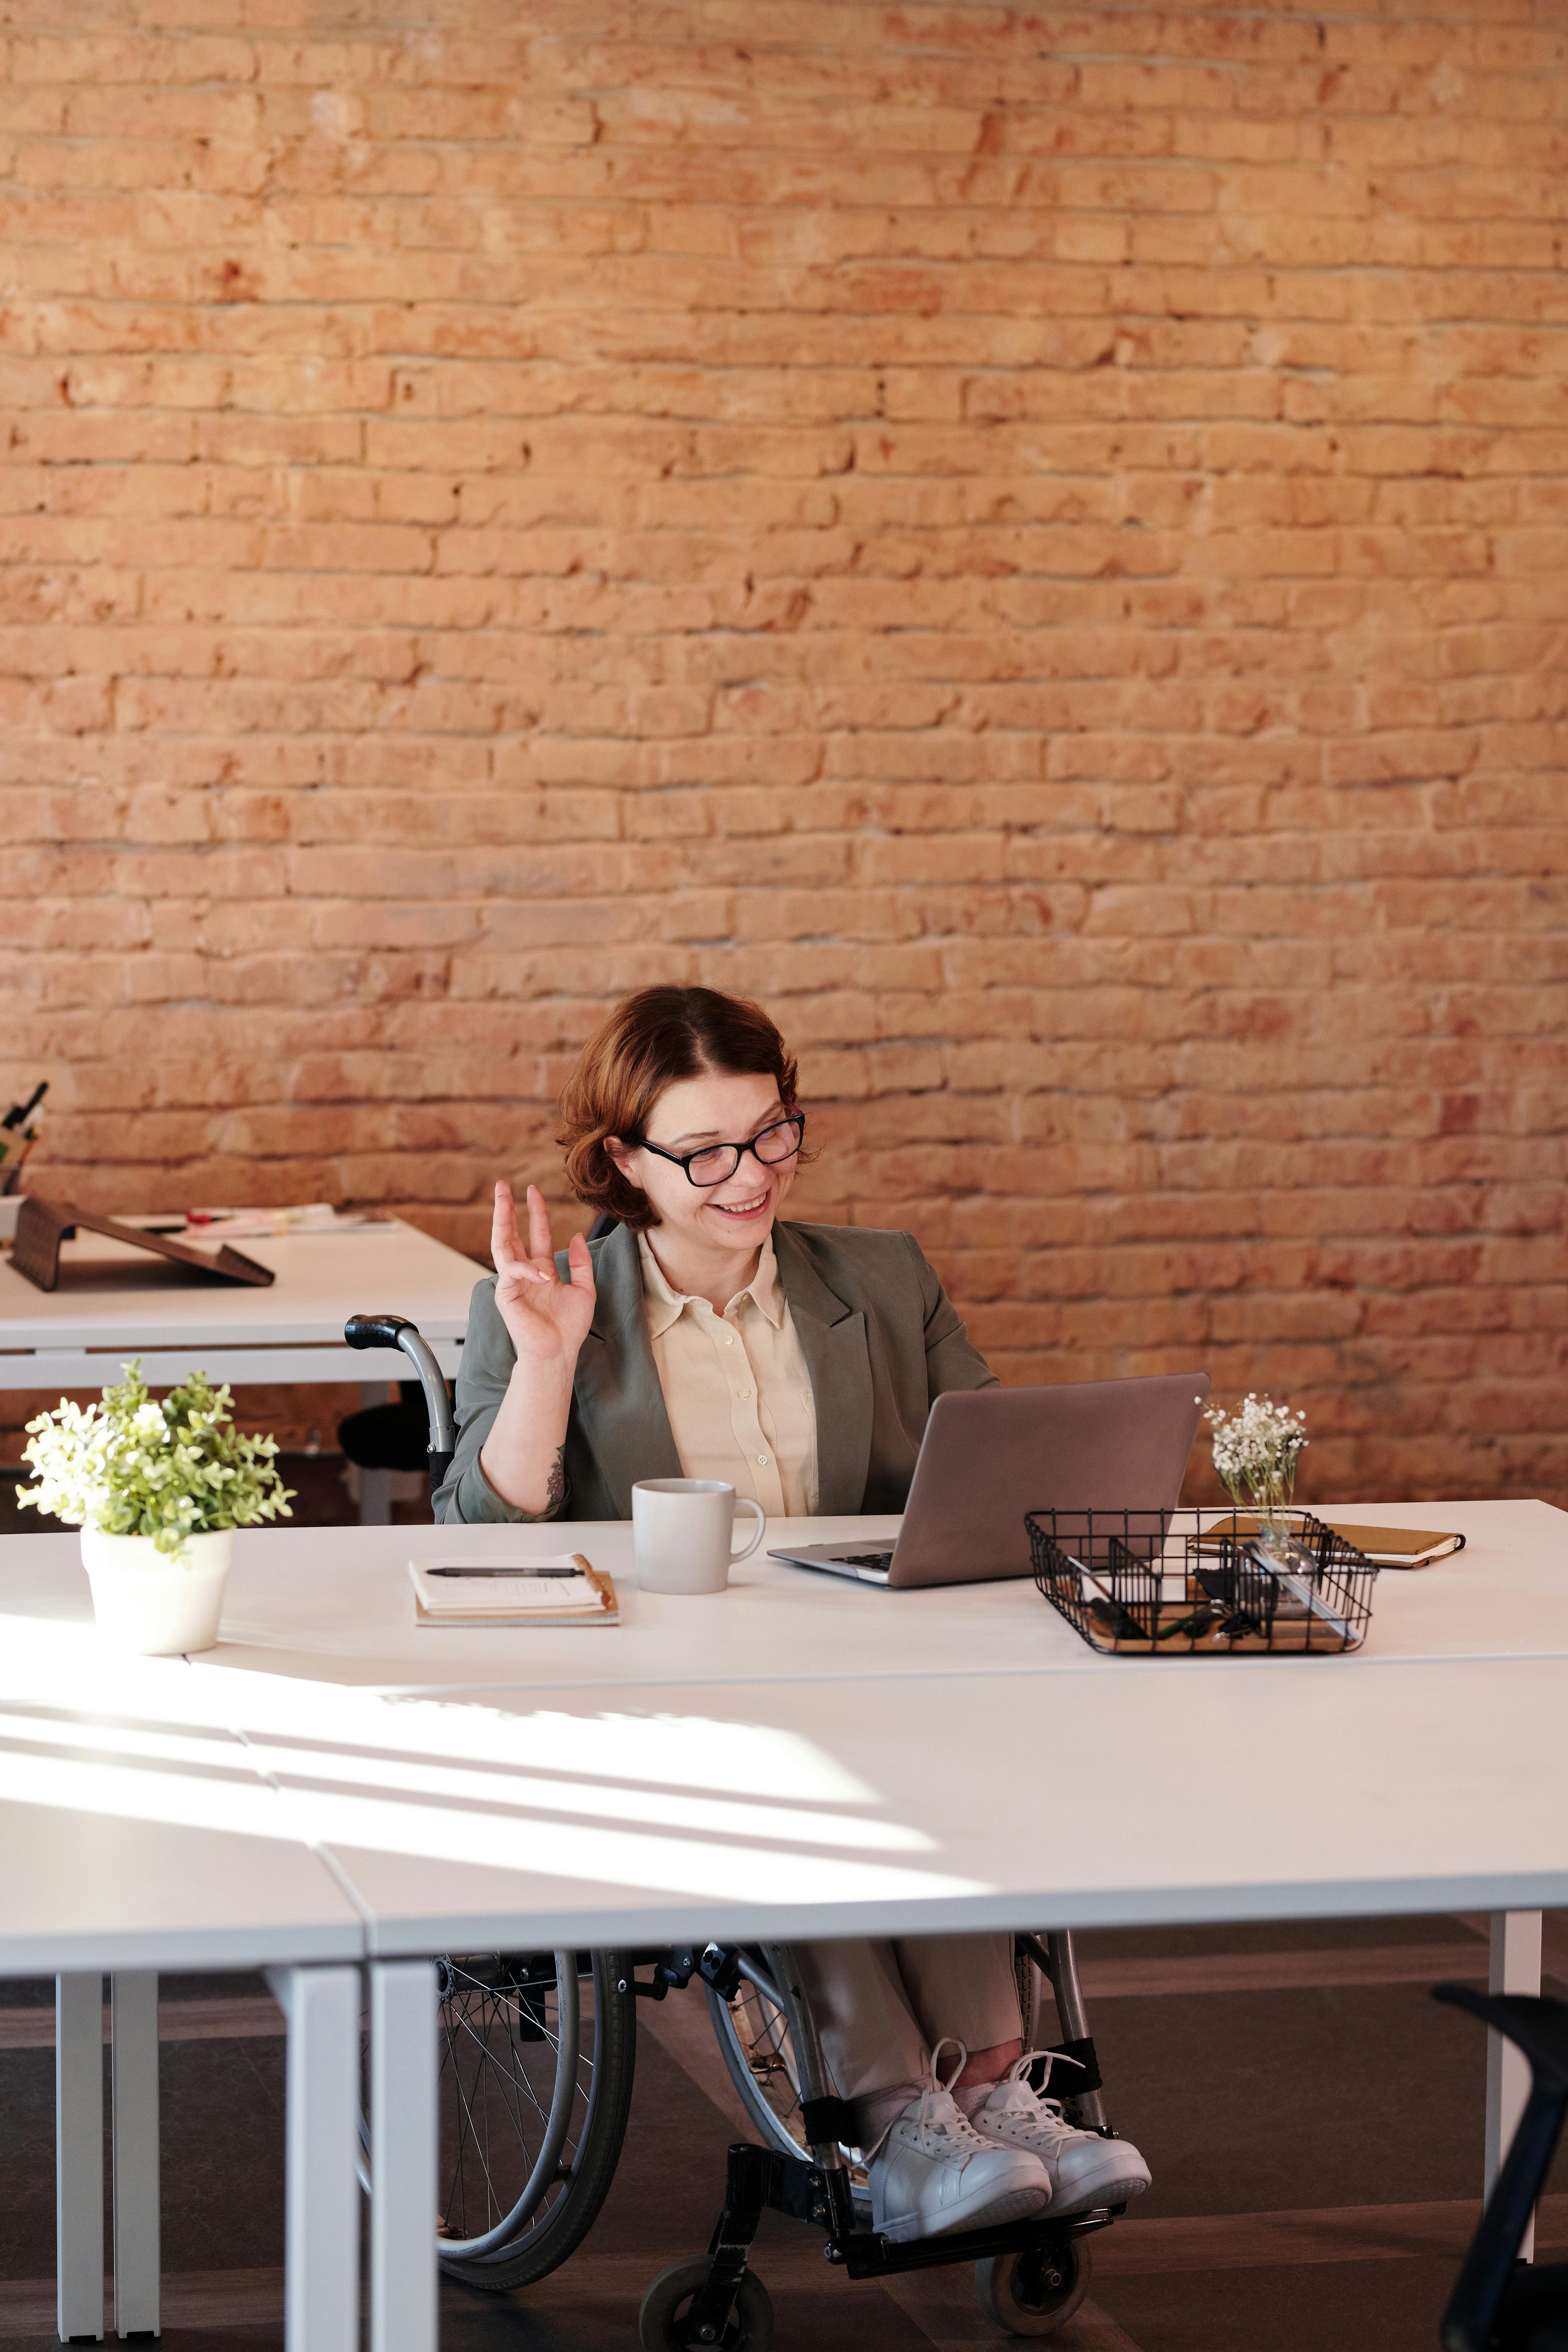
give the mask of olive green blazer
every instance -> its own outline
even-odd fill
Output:
[[[995,1381],[914,1239],[908,1233],[780,1223],[773,1234],[778,1270],[812,1380],[816,1414],[820,1513],[841,1516],[902,1511],[931,1401],[942,1391],[977,1389]],[[623,1225],[591,1245],[597,1295],[594,1321],[578,1356],[564,1454],[567,1492],[557,1516],[578,1519],[627,1519],[637,1480],[682,1475],[647,1328],[637,1235]],[[495,1302],[493,1275],[475,1286],[457,1381],[458,1444],[449,1473],[433,1499],[437,1521],[520,1521],[530,1516],[505,1503],[489,1486],[478,1461],[510,1377],[516,1357]],[[566,1254],[556,1264],[569,1279]]]

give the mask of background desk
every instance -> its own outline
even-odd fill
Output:
[[[62,1245],[60,1287],[44,1293],[17,1273],[8,1256],[0,1257],[0,1390],[58,1391],[98,1388],[118,1377],[122,1361],[139,1354],[149,1386],[173,1385],[202,1367],[218,1382],[274,1384],[356,1381],[369,1402],[381,1402],[388,1382],[409,1375],[412,1368],[397,1350],[352,1350],[343,1344],[343,1325],[354,1312],[393,1310],[417,1323],[448,1377],[455,1373],[473,1286],[483,1272],[474,1262],[401,1221],[388,1228],[239,1240],[236,1245],[275,1272],[272,1286],[219,1286],[101,1235],[84,1235]],[[365,1473],[362,1517],[370,1524],[388,1519],[385,1473]]]
[[[455,1371],[472,1289],[483,1271],[473,1261],[400,1221],[388,1229],[241,1239],[236,1246],[275,1272],[270,1288],[210,1284],[105,1236],[89,1235],[62,1244],[60,1287],[41,1292],[0,1257],[0,1389],[92,1388],[117,1375],[121,1358],[140,1351],[150,1386],[173,1384],[202,1366],[218,1381],[276,1383],[400,1379],[410,1368],[396,1350],[353,1351],[342,1344],[343,1324],[353,1313],[391,1308],[416,1320],[448,1374]]]

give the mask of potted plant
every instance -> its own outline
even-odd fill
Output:
[[[119,1648],[143,1654],[178,1654],[210,1647],[216,1643],[236,1528],[289,1515],[289,1494],[274,1465],[275,1439],[244,1434],[233,1428],[228,1386],[215,1388],[200,1370],[159,1401],[151,1398],[138,1360],[122,1367],[125,1377],[85,1410],[63,1398],[58,1410],[28,1422],[25,1457],[37,1474],[37,1483],[18,1492],[17,1501],[81,1528],[81,1548],[99,1628]]]

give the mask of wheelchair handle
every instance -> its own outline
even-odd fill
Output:
[[[406,1356],[417,1370],[426,1396],[430,1433],[426,1461],[433,1492],[444,1479],[455,1452],[455,1428],[446,1381],[432,1349],[411,1320],[395,1314],[362,1314],[350,1317],[344,1328],[345,1343],[354,1349],[396,1349]]]

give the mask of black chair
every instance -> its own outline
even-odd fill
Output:
[[[368,1471],[417,1471],[425,1469],[429,1445],[429,1416],[423,1384],[416,1381],[398,1382],[398,1401],[363,1408],[340,1421],[337,1432],[339,1447],[347,1460]]]
[[[1444,2352],[1568,2352],[1568,2263],[1535,2266],[1518,2262],[1519,2249],[1549,2171],[1568,2108],[1568,2005],[1554,2000],[1520,1995],[1485,1996],[1464,1984],[1436,1987],[1434,1998],[1472,2012],[1519,2047],[1531,2063],[1531,2085],[1528,2101],[1463,2264],[1439,2330]]]

